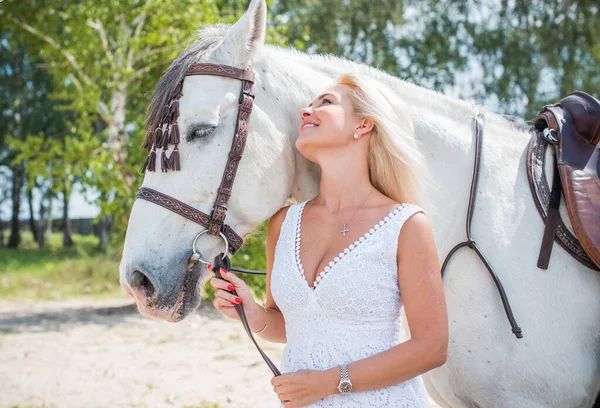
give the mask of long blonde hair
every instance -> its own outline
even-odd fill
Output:
[[[367,118],[373,121],[374,125],[371,131],[368,156],[369,177],[373,186],[383,194],[400,203],[413,203],[423,205],[425,200],[424,191],[429,178],[423,155],[414,137],[414,127],[407,108],[406,104],[389,90],[375,81],[370,81],[347,73],[335,79],[334,83],[344,85],[350,89],[349,95],[358,118]]]

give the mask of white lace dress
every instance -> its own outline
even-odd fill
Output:
[[[275,302],[284,315],[287,339],[281,363],[281,373],[293,372],[303,369],[326,369],[365,358],[386,350],[400,343],[400,316],[402,305],[398,284],[396,256],[398,236],[404,221],[416,212],[425,211],[413,204],[396,205],[386,217],[342,252],[320,274],[315,288],[310,286],[304,276],[299,254],[301,243],[300,227],[302,213],[307,200],[290,206],[285,217],[276,246],[271,279],[271,292]],[[419,408],[428,407],[428,400],[421,376],[417,376],[407,381],[383,388],[344,395],[334,394],[321,399],[308,407],[326,407],[361,408],[368,407]]]

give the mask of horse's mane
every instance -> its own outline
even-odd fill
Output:
[[[206,55],[210,55],[209,51],[213,50],[221,44],[230,26],[227,24],[218,24],[201,28],[197,34],[198,40],[189,46],[171,65],[165,72],[153,89],[151,99],[146,114],[146,120],[145,124],[146,134],[143,147],[150,149],[154,129],[159,126],[162,117],[161,115],[163,107],[169,103],[174,92],[178,85],[184,77],[190,66],[204,61]]]
[[[345,58],[330,54],[307,54],[292,48],[268,47],[272,49],[277,49],[277,53],[286,52],[286,60],[296,60],[301,63],[313,65],[316,70],[323,71],[329,70],[339,72],[340,68],[344,70],[358,72],[366,77],[375,79],[393,89],[398,86],[398,80],[401,80],[408,94],[418,95],[420,100],[434,112],[449,111],[453,115],[460,114],[472,119],[477,111],[486,115],[486,122],[521,131],[525,130],[528,126],[522,118],[512,115],[495,113],[474,99],[460,99],[426,87],[413,79],[398,77],[388,73],[376,67],[358,63]]]

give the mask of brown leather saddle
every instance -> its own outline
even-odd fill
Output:
[[[577,91],[560,100],[557,104],[544,106],[533,122],[532,133],[527,156],[527,166],[529,182],[536,205],[545,223],[544,235],[538,261],[538,268],[547,269],[554,239],[579,261],[591,268],[600,271],[600,101],[584,92]],[[547,145],[553,146],[555,160],[553,181],[551,191],[544,172],[545,162],[545,153]],[[564,193],[569,216],[575,236],[566,228],[558,213],[561,197]]]

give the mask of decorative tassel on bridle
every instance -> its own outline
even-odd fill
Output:
[[[182,95],[182,91],[183,81],[181,81],[175,90],[169,104],[165,105],[163,108],[161,119],[152,136],[152,141],[148,157],[140,170],[141,174],[147,171],[154,172],[156,168],[156,148],[162,148],[161,159],[161,169],[163,173],[169,170],[177,171],[181,170],[180,157],[178,146],[180,142],[180,135],[177,123],[179,115],[179,100]],[[170,144],[174,145],[171,155],[167,157],[167,152]]]

